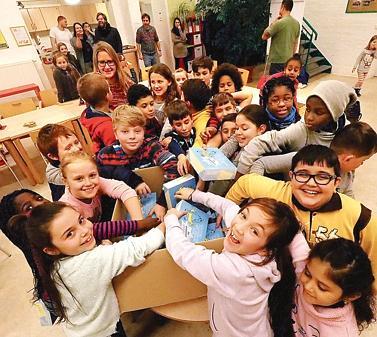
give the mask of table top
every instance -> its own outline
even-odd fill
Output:
[[[27,135],[31,132],[41,129],[45,125],[51,123],[57,124],[77,119],[81,116],[82,111],[85,109],[85,105],[79,105],[79,100],[74,100],[66,103],[54,105],[44,108],[38,109],[0,120],[0,124],[7,127],[0,131],[0,142],[7,140],[21,137]],[[37,124],[33,127],[25,127],[24,123],[33,121]]]

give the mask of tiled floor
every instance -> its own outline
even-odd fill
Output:
[[[40,327],[37,310],[32,307],[30,290],[32,286],[32,280],[31,273],[20,251],[16,248],[0,232],[0,249],[13,254],[9,258],[0,250],[0,336],[5,337],[63,337],[64,335],[59,327]],[[136,316],[136,322],[129,314],[125,318],[128,335],[132,337],[160,337],[164,336],[181,337],[207,337],[212,335],[207,324],[199,323],[184,323],[158,319],[152,312],[146,311]],[[374,211],[377,211],[377,190],[375,185],[377,168],[377,156],[374,156],[358,169],[354,186],[357,198]],[[360,98],[363,114],[363,119],[377,129],[377,78],[367,79]],[[18,188],[17,183],[11,183],[14,179],[7,169],[0,169],[0,197]],[[354,78],[329,75],[316,76],[307,88],[300,90],[300,95],[307,96],[319,80],[338,79],[350,84],[354,84]],[[43,170],[43,162],[33,145],[28,143],[27,150],[40,169]],[[23,180],[24,187],[29,187],[48,197],[48,189],[47,184],[31,187]],[[362,333],[361,337],[371,337],[377,335],[377,325]],[[16,171],[20,177],[20,172]]]

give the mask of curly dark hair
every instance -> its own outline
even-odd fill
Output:
[[[212,86],[211,84],[212,95],[218,94],[219,92],[219,86],[221,77],[226,75],[230,77],[234,83],[236,90],[236,91],[240,91],[242,88],[243,84],[241,75],[236,66],[232,64],[228,63],[223,63],[215,70],[213,75],[212,78]]]
[[[273,94],[275,88],[280,86],[284,86],[288,88],[289,91],[291,91],[293,96],[295,96],[296,91],[294,85],[294,83],[289,77],[285,76],[281,76],[283,77],[273,78],[271,79],[266,82],[262,90],[262,104],[265,109],[267,106],[268,101],[269,97]]]

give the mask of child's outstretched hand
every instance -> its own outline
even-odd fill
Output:
[[[200,136],[202,140],[204,143],[205,144],[217,133],[217,129],[213,127],[206,127],[206,129],[205,130],[201,132]]]
[[[175,193],[175,197],[182,200],[191,200],[191,197],[195,189],[184,187],[180,189]]]
[[[145,231],[157,226],[158,225],[162,222],[157,218],[152,218],[152,216],[148,216],[147,218],[141,220],[137,220],[138,230],[143,231]]]
[[[187,158],[184,154],[180,154],[178,157],[177,169],[179,174],[182,176],[188,174],[190,169],[190,164]]]
[[[156,204],[151,211],[149,215],[155,214],[158,219],[162,222],[164,217],[166,213],[166,208],[158,204]]]
[[[178,219],[183,216],[187,214],[187,211],[180,211],[175,208],[172,208],[167,211],[166,216],[171,215],[176,215]]]
[[[171,142],[172,141],[172,137],[167,137],[163,139],[160,142],[161,145],[165,148],[167,148]]]
[[[139,196],[149,194],[147,193],[151,193],[151,190],[149,186],[144,182],[142,183],[140,183],[135,189],[136,192]]]

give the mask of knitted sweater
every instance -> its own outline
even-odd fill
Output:
[[[166,246],[176,263],[208,287],[208,300],[210,324],[214,336],[235,337],[257,336],[262,337],[272,337],[273,333],[269,321],[268,296],[274,284],[280,280],[280,273],[274,260],[262,266],[255,265],[262,261],[263,257],[257,254],[243,256],[225,251],[219,254],[202,246],[190,242],[185,236],[175,215],[167,215],[164,220],[167,227],[166,240]],[[229,200],[212,194],[195,191],[192,196],[193,201],[202,203],[216,211],[224,217],[225,223],[229,227],[233,219],[239,211],[239,207]]]
[[[53,275],[59,292],[61,296],[63,305],[66,309],[69,322],[63,322],[64,333],[69,337],[99,337],[110,336],[114,331],[120,315],[116,296],[111,282],[112,278],[122,273],[127,266],[137,266],[146,261],[144,257],[159,247],[164,242],[164,237],[160,229],[154,228],[142,237],[131,237],[126,240],[110,245],[102,245],[76,256],[63,258],[56,263]],[[66,286],[59,281],[58,273]]]

